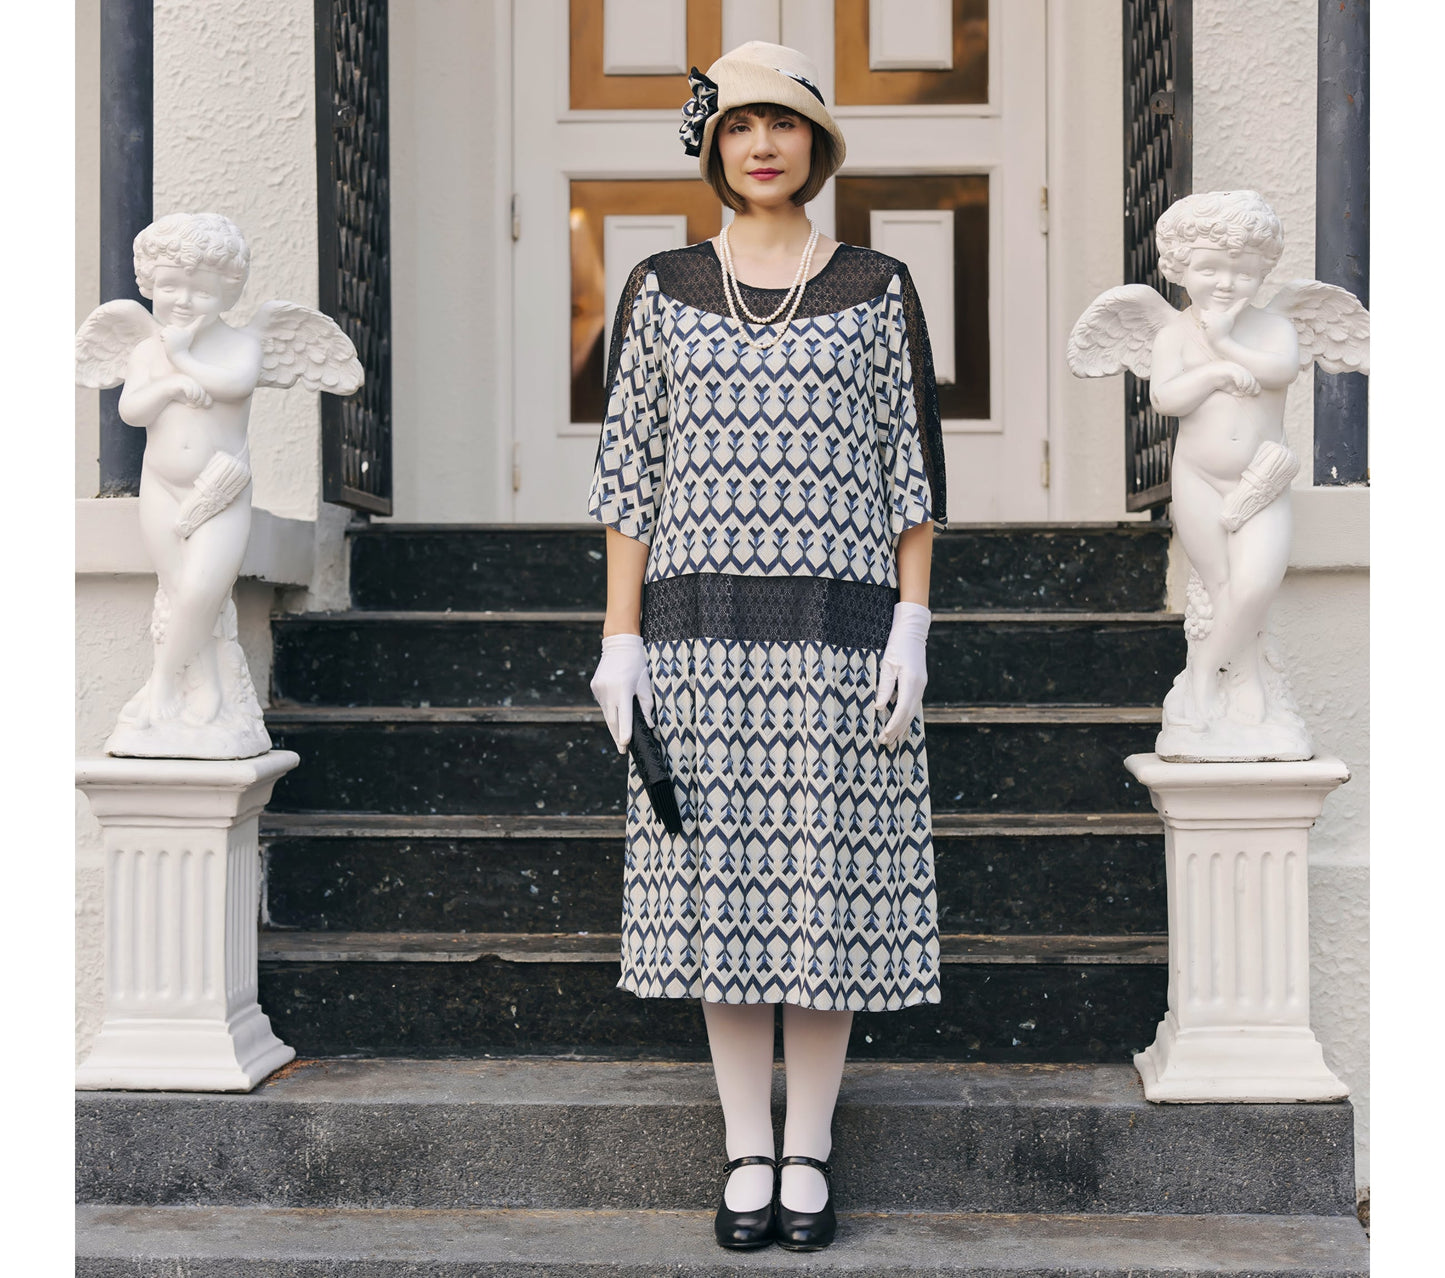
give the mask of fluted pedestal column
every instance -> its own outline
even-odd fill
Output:
[[[293,751],[275,750],[246,760],[97,758],[77,760],[77,780],[103,829],[106,872],[106,1006],[103,1024],[91,1052],[77,1070],[77,1088],[247,1091],[296,1054],[276,1037],[257,1001],[257,940],[259,897],[258,819],[278,779],[300,761]]]
[[[1150,753],[1126,758],[1126,768],[1147,787],[1165,825],[1169,942],[1168,1010],[1151,1047],[1133,1057],[1149,1100],[1180,1102],[1279,1102],[1340,1100],[1349,1089],[1327,1068],[1309,1020],[1308,834],[1330,792],[1350,777],[1340,759],[1326,757],[1297,762],[1169,763]]]

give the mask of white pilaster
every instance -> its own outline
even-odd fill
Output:
[[[104,1020],[92,1050],[77,1071],[77,1088],[248,1091],[296,1053],[276,1037],[257,1001],[257,939],[259,896],[258,818],[277,780],[300,761],[294,751],[274,750],[243,760],[95,758],[77,760],[76,776],[103,831],[105,865],[106,1001]]]
[[[1350,777],[1341,760],[1325,756],[1299,762],[1169,763],[1150,753],[1127,757],[1125,767],[1146,786],[1164,821],[1169,933],[1168,1009],[1151,1047],[1133,1057],[1148,1100],[1180,1102],[1275,1102],[1339,1100],[1349,1089],[1327,1068],[1309,1019],[1308,836],[1328,794]]]

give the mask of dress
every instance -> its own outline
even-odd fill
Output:
[[[787,1002],[818,1009],[887,1010],[939,1000],[939,952],[927,762],[921,716],[893,748],[876,743],[884,721],[871,707],[898,592],[896,542],[906,527],[946,517],[941,433],[926,328],[908,268],[884,254],[843,244],[807,286],[787,336],[761,353],[743,341],[725,303],[717,252],[708,241],[648,258],[632,271],[618,306],[608,363],[608,395],[587,507],[594,519],[650,545],[643,586],[642,623],[659,735],[668,757],[685,829],[675,837],[662,829],[629,757],[620,987],[647,997],[700,997],[726,1003]],[[784,292],[742,286],[744,301],[758,315],[773,311]]]

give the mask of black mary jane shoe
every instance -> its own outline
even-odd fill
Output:
[[[751,1250],[767,1246],[774,1240],[775,1218],[775,1195],[761,1208],[737,1212],[726,1206],[726,1182],[723,1197],[720,1201],[714,1221],[715,1236],[719,1246],[734,1250]],[[764,1156],[744,1156],[728,1162],[723,1170],[728,1177],[734,1170],[745,1165],[764,1164],[776,1169],[777,1164],[773,1158]]]
[[[833,1241],[837,1225],[832,1198],[830,1164],[808,1156],[792,1155],[783,1157],[778,1164],[779,1168],[792,1164],[810,1165],[823,1173],[828,1189],[828,1196],[822,1209],[817,1212],[792,1211],[781,1202],[780,1191],[777,1205],[775,1235],[779,1247],[796,1251],[813,1251],[825,1248]]]

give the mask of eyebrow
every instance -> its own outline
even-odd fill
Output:
[[[786,107],[780,107],[775,112],[764,113],[752,110],[745,106],[732,109],[730,123],[740,118],[761,119],[770,117],[780,119],[784,118],[797,119],[801,118],[800,114]]]

